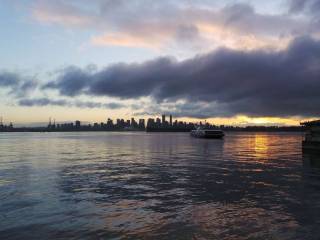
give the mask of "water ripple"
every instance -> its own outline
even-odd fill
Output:
[[[248,239],[319,239],[320,209],[320,157],[301,154],[301,143],[303,136],[299,133],[227,133],[225,140],[207,140],[190,138],[189,134],[161,133],[150,134],[143,133],[30,133],[0,134],[0,239],[66,239]]]

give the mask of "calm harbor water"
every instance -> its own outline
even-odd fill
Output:
[[[301,133],[227,133],[224,140],[195,139],[184,133],[124,133],[83,132],[79,133],[0,133],[0,239],[241,239],[320,239],[320,170],[317,166],[317,156],[301,155],[301,142],[303,137]]]

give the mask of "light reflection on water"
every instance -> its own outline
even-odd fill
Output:
[[[301,148],[302,134],[298,133],[228,133],[224,140],[210,140],[190,138],[188,134],[134,133],[101,133],[42,133],[0,134],[0,239],[46,239],[50,238],[99,239],[320,239],[320,209],[320,171],[317,165],[320,161],[317,156],[307,155],[302,158]]]

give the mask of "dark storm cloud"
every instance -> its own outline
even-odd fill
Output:
[[[45,98],[38,98],[34,99],[21,99],[18,101],[18,105],[21,106],[27,107],[40,106],[40,107],[45,106],[61,106],[68,107],[87,108],[96,108],[113,109],[117,109],[125,107],[123,104],[117,103],[102,103],[98,102],[82,101],[74,101],[60,100]]]
[[[46,106],[51,105],[60,106],[64,106],[68,104],[65,100],[51,100],[47,98],[41,98],[37,99],[20,99],[18,102],[19,105],[22,106],[26,106],[30,107],[35,106]]]
[[[125,107],[125,105],[118,103],[107,103],[93,102],[89,102],[77,101],[73,104],[72,105],[79,108],[98,108],[111,109],[111,110],[123,108]]]
[[[86,70],[84,71],[81,69],[73,66],[60,70],[64,73],[55,82],[51,82],[44,86],[44,88],[56,88],[60,89],[60,93],[63,95],[72,96],[79,94],[79,90],[85,87],[91,79],[90,73],[91,72]]]
[[[171,68],[173,75],[175,70],[173,64],[173,60],[169,58],[161,58],[141,64],[117,64],[98,72],[92,73],[91,74],[86,71],[79,68],[69,68],[66,72],[61,74],[56,81],[50,82],[43,87],[45,89],[57,89],[61,95],[72,96],[87,93],[85,94],[99,95],[103,96],[105,95],[123,98],[133,98],[143,96],[147,96],[156,89],[154,88],[165,79]],[[153,79],[149,80],[152,75]]]
[[[37,87],[38,84],[36,80],[32,78],[28,77],[21,76],[19,73],[9,72],[3,71],[5,72],[0,72],[0,88],[4,88],[8,90],[10,95],[14,95],[16,97],[23,97],[25,96]]]
[[[198,110],[213,116],[244,114],[252,116],[317,116],[319,112],[320,100],[319,94],[320,84],[320,42],[304,36],[292,42],[288,49],[278,52],[262,51],[253,51],[249,52],[221,49],[206,55],[202,55],[182,62],[178,62],[170,58],[160,58],[140,64],[119,64],[111,66],[103,70],[92,73],[79,69],[69,69],[60,75],[57,81],[50,82],[45,88],[57,89],[61,95],[72,96],[83,93],[96,96],[110,96],[125,99],[133,99],[146,96],[150,96],[158,102],[174,102],[182,99],[188,102],[184,107],[192,103],[203,102],[208,104],[202,109],[199,105]]]
[[[0,86],[3,87],[8,87],[17,86],[19,84],[20,80],[19,75],[13,73],[7,72],[1,72],[0,75]]]

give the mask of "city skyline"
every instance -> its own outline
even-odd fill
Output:
[[[255,126],[253,125],[262,126],[298,126],[302,122],[309,121],[314,118],[308,118],[286,119],[274,117],[265,117],[251,118],[247,116],[237,116],[233,118],[195,118],[177,117],[180,121],[189,122],[195,122],[206,121],[212,124],[222,125],[243,126]],[[81,119],[79,120],[86,123],[103,122],[106,114],[98,113],[96,118],[86,117],[86,114],[78,114],[74,115],[72,112],[67,118],[50,117],[44,116],[40,118],[35,118],[38,120],[34,120],[34,118],[24,118],[22,117],[17,119],[13,118],[9,118],[5,116],[2,116],[2,123],[7,124],[13,123],[17,126],[26,126],[24,127],[33,126],[46,126],[49,118],[55,119],[57,123],[66,123],[74,121],[74,119]],[[117,116],[113,114],[112,119],[121,118],[131,118],[131,115],[129,114]],[[139,115],[138,118],[142,118],[146,119],[158,116],[156,115],[152,115],[144,116]],[[28,115],[28,112],[24,113]],[[78,117],[72,117],[76,115]]]
[[[216,121],[216,122],[207,121],[207,119],[197,119],[193,120],[187,119],[176,118],[171,114],[162,114],[155,117],[140,117],[136,118],[133,116],[126,118],[117,117],[113,118],[107,117],[100,121],[86,120],[88,121],[78,120],[70,120],[60,121],[53,117],[49,117],[48,122],[38,122],[27,124],[16,123],[11,121],[4,121],[3,116],[0,116],[0,128],[4,127],[31,128],[52,128],[58,127],[69,126],[73,127],[81,122],[82,126],[87,126],[91,127],[98,126],[104,127],[112,125],[121,125],[121,128],[128,127],[136,127],[135,124],[141,127],[141,122],[146,127],[149,123],[158,125],[158,127],[163,126],[171,126],[179,124],[186,124],[216,126],[241,127],[255,127],[253,126],[262,127],[285,127],[300,126],[302,122],[298,124],[275,124],[271,122],[266,124],[265,121],[253,123],[244,122],[240,123],[220,122]]]
[[[320,31],[318,26],[320,22],[320,5],[318,0],[277,0],[265,2],[244,0],[208,1],[167,0],[163,1],[139,0],[126,1],[120,0],[94,0],[89,2],[84,0],[39,0],[15,1],[3,0],[1,4],[0,12],[2,36],[0,40],[1,51],[0,68],[0,114],[6,123],[12,122],[21,125],[27,125],[46,122],[50,116],[61,122],[74,120],[101,122],[107,116],[114,118],[147,118],[172,111],[180,121],[192,122],[207,121],[213,124],[244,125],[297,125],[301,122],[318,118],[320,99],[317,91],[320,87]]]
[[[79,131],[84,132],[97,132],[95,131],[104,132],[134,131],[159,132],[190,132],[197,129],[206,129],[228,131],[244,131],[255,132],[259,131],[266,132],[300,132],[305,130],[305,123],[301,123],[300,126],[292,126],[260,125],[261,126],[253,125],[242,126],[238,125],[224,125],[212,124],[206,121],[194,122],[188,122],[179,120],[173,118],[172,113],[168,116],[164,114],[155,118],[139,119],[132,118],[128,119],[119,118],[115,119],[108,118],[102,122],[86,122],[84,123],[78,120],[65,122],[57,122],[56,119],[50,117],[47,125],[43,126],[39,125],[29,126],[16,126],[11,122],[8,124],[4,124],[2,117],[0,117],[0,132],[75,132]]]

